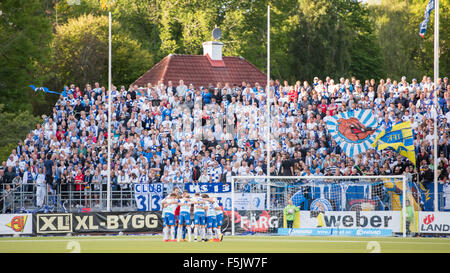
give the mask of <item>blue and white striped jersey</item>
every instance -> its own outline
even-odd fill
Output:
[[[189,200],[187,200],[183,198],[181,199],[179,199],[178,202],[180,206],[180,213],[181,213],[185,212],[190,213],[190,210],[192,202]]]

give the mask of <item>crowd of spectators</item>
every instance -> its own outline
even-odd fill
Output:
[[[437,175],[440,183],[448,183],[450,175],[449,159],[450,155],[449,133],[450,121],[450,85],[447,77],[436,82],[436,91],[429,76],[419,81],[412,79],[409,83],[405,76],[400,80],[382,79],[377,82],[373,79],[362,82],[354,77],[335,81],[329,77],[323,80],[316,77],[311,83],[307,81],[291,83],[276,80],[270,81],[269,100],[264,85],[243,82],[239,84],[218,83],[202,86],[186,85],[181,79],[177,84],[160,82],[146,86],[112,87],[111,135],[112,139],[112,190],[129,189],[130,183],[229,182],[232,175],[258,176],[267,174],[266,144],[269,133],[271,154],[270,171],[271,176],[339,175],[384,175],[409,173],[412,180],[431,185],[434,173],[433,159],[434,119],[438,115],[438,133],[439,141]],[[0,168],[0,182],[14,185],[35,183],[47,185],[50,190],[73,188],[78,192],[88,186],[94,189],[105,187],[107,180],[108,95],[105,87],[96,83],[79,87],[73,84],[64,88],[50,115],[44,117],[44,124],[38,124],[14,150]],[[347,157],[328,133],[324,120],[326,116],[350,110],[371,108],[380,125],[389,126],[410,119],[414,130],[417,166],[413,166],[408,159],[390,150],[376,151],[372,149],[353,158]],[[433,107],[433,97],[438,96],[437,114]],[[270,120],[268,113],[267,101],[271,101]]]

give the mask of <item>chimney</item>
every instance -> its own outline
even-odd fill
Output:
[[[214,61],[217,60],[221,61],[222,59],[222,50],[223,44],[222,42],[214,41],[203,42],[203,55],[209,55],[209,58]]]

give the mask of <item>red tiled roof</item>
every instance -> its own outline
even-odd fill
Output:
[[[266,86],[266,74],[262,72],[255,66],[245,59],[240,57],[230,57],[224,56],[222,61],[215,61],[210,59],[209,56],[197,55],[191,55],[171,54],[164,58],[152,68],[144,74],[133,83],[139,86],[145,86],[149,83],[156,85],[160,79],[166,84],[170,81],[176,86],[181,79],[187,85],[192,84],[196,87],[204,86],[207,87],[211,82],[214,86],[219,82],[224,83],[228,82],[230,86],[239,85],[243,82],[248,83],[253,86],[257,82],[262,86]]]
[[[211,65],[211,66],[216,67],[225,67],[225,64],[223,60],[212,60],[209,55],[209,54],[204,55],[206,56],[208,60]]]

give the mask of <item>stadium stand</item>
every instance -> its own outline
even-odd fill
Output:
[[[312,83],[297,81],[294,85],[276,80],[269,82],[274,101],[271,113],[271,175],[297,176],[310,175],[373,175],[406,174],[425,191],[433,192],[433,119],[435,115],[431,109],[434,94],[430,77],[424,76],[420,82],[414,79],[409,84],[404,76],[400,82],[388,79],[377,82],[373,79],[362,82],[354,78],[334,80],[328,77],[324,81],[315,77]],[[267,133],[265,119],[266,95],[264,87],[243,82],[240,86],[223,83],[207,86],[184,85],[182,79],[177,86],[167,86],[161,81],[154,84],[130,85],[128,89],[123,86],[118,90],[113,86],[112,137],[112,175],[113,207],[127,209],[134,205],[130,184],[135,183],[151,183],[162,182],[167,185],[192,181],[218,183],[230,182],[232,175],[258,176],[266,173],[265,137]],[[87,83],[83,89],[73,84],[65,87],[50,115],[44,117],[44,122],[35,127],[2,164],[0,171],[2,213],[12,212],[29,208],[40,209],[44,206],[69,209],[98,209],[104,207],[107,177],[107,91],[96,82],[93,87]],[[354,158],[347,157],[330,137],[325,126],[324,117],[352,109],[363,109],[372,108],[380,125],[390,125],[410,120],[414,130],[417,168],[406,158],[388,150],[379,152],[372,149]],[[450,169],[448,162],[450,157],[449,133],[450,121],[450,86],[446,77],[437,83],[439,102],[438,134],[439,138],[438,181],[445,189],[449,183]],[[422,202],[422,209],[428,209],[426,202]],[[11,192],[16,192],[15,199],[11,199]]]

